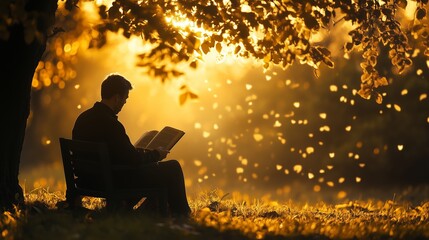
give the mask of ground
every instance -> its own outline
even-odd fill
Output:
[[[64,200],[64,192],[50,192],[45,188],[39,188],[25,194],[27,206],[8,212],[4,212],[1,217],[0,228],[2,238],[7,239],[143,239],[221,239],[429,239],[429,201],[424,200],[417,203],[401,198],[389,200],[368,199],[364,200],[347,200],[342,203],[332,204],[321,201],[314,203],[299,203],[292,200],[281,202],[259,199],[250,199],[238,193],[225,194],[218,190],[203,193],[197,198],[190,200],[193,215],[188,219],[162,218],[148,214],[138,209],[131,212],[118,211],[110,212],[103,209],[104,203],[103,199],[85,198],[84,208],[72,211],[59,207],[58,203]]]

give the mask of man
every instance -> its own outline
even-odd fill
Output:
[[[110,74],[103,81],[101,87],[101,101],[95,103],[93,107],[81,113],[78,117],[73,128],[72,135],[72,139],[106,143],[112,164],[116,164],[130,166],[130,170],[114,173],[113,172],[114,184],[131,187],[163,187],[167,190],[169,210],[172,214],[180,216],[189,215],[190,209],[187,200],[182,169],[179,163],[175,160],[161,161],[167,156],[168,152],[162,149],[153,150],[137,149],[131,142],[121,122],[117,120],[117,115],[122,109],[132,88],[131,83],[121,75],[115,74]],[[138,202],[135,198],[133,204]],[[146,199],[149,203],[152,199]]]

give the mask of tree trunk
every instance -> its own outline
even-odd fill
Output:
[[[33,76],[38,63],[42,56],[46,46],[46,41],[41,42],[36,40],[29,44],[24,41],[24,28],[22,23],[18,23],[8,29],[10,35],[7,41],[0,40],[0,58],[1,90],[2,116],[0,148],[0,210],[10,210],[16,205],[20,205],[24,204],[24,199],[23,192],[18,180],[21,153],[26,129],[26,123],[30,110],[31,85]],[[49,18],[54,19],[57,4],[54,0],[46,1],[28,0],[26,6],[26,11],[36,11],[36,13],[47,17],[38,22],[39,30],[46,34],[53,21],[49,21]]]

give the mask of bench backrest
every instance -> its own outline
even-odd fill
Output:
[[[74,195],[83,195],[97,197],[108,197],[109,193],[111,193],[113,189],[111,165],[106,145],[103,143],[99,143],[84,141],[73,140],[64,138],[59,138],[63,163],[66,182],[68,192]]]

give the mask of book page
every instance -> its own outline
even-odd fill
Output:
[[[137,141],[134,145],[137,148],[146,148],[148,144],[155,136],[158,132],[157,130],[151,130],[153,131],[148,131],[143,134]]]
[[[172,127],[166,126],[159,132],[158,133],[147,146],[146,148],[149,149],[157,149],[158,147],[162,147],[166,150],[171,150],[173,147],[181,138],[185,133],[184,131],[177,129]]]

